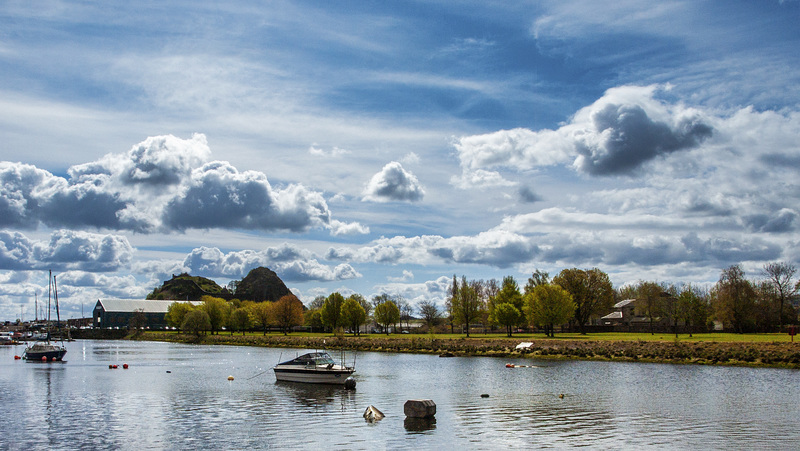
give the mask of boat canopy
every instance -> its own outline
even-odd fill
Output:
[[[278,364],[281,365],[307,365],[324,366],[332,364],[336,364],[333,359],[327,352],[313,352],[311,353],[304,354],[294,359]]]

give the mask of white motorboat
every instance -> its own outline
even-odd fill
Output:
[[[323,384],[335,384],[344,385],[355,370],[354,366],[346,366],[343,361],[338,365],[327,351],[317,351],[304,354],[294,359],[280,363],[273,368],[275,375],[277,381],[284,381]]]

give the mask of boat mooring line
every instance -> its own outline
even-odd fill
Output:
[[[250,380],[262,375],[269,371],[270,370],[266,370],[253,376],[247,379],[248,380]]]

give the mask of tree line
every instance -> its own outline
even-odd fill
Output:
[[[522,291],[513,277],[507,275],[500,283],[496,279],[468,281],[463,275],[460,281],[454,275],[445,306],[451,331],[458,325],[469,336],[470,328],[475,325],[485,328],[502,327],[510,337],[514,329],[531,326],[551,337],[554,333],[554,327],[566,325],[569,329],[585,333],[590,322],[612,312],[615,303],[627,299],[635,299],[635,315],[646,318],[653,333],[657,322],[661,328],[668,327],[677,334],[679,327],[686,331],[708,331],[716,321],[724,328],[738,333],[783,331],[785,325],[798,323],[798,311],[795,306],[800,288],[796,267],[783,261],[765,264],[760,274],[762,279],[748,280],[740,265],[733,265],[721,271],[719,280],[709,290],[697,285],[644,281],[614,289],[607,274],[596,268],[588,269],[568,268],[552,278],[545,272],[536,269]]]
[[[777,262],[764,265],[760,279],[748,280],[740,265],[733,265],[721,271],[719,280],[710,288],[689,284],[678,284],[644,280],[615,289],[606,273],[597,268],[587,269],[567,268],[553,277],[537,268],[522,289],[511,275],[501,280],[467,280],[466,275],[459,278],[454,275],[443,308],[432,301],[424,300],[414,307],[401,296],[383,293],[368,300],[357,292],[347,297],[338,292],[316,297],[307,308],[293,295],[285,295],[275,302],[228,301],[204,295],[200,306],[178,302],[171,306],[165,318],[171,326],[193,333],[216,333],[223,327],[232,332],[259,329],[265,332],[276,326],[286,334],[295,326],[303,325],[314,331],[347,331],[357,336],[365,325],[374,323],[380,333],[388,333],[417,316],[429,331],[444,327],[470,335],[470,329],[477,326],[485,331],[500,328],[510,337],[515,330],[532,328],[553,337],[557,326],[585,333],[589,324],[610,312],[617,301],[635,299],[635,316],[646,319],[651,332],[668,327],[675,331],[706,332],[716,320],[726,329],[741,333],[782,331],[785,325],[798,324],[798,312],[794,304],[800,290],[800,281],[796,280],[797,269],[790,263]]]
[[[265,335],[270,328],[276,327],[287,335],[293,326],[302,324],[304,307],[302,303],[296,296],[290,294],[280,297],[276,302],[267,302],[241,301],[237,299],[227,300],[218,297],[208,296],[203,296],[198,305],[188,302],[175,302],[169,306],[165,318],[167,324],[188,333],[193,333],[199,335],[208,332],[215,334],[224,328],[232,333],[237,332],[244,333],[249,330],[262,329]]]

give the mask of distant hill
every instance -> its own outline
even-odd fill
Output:
[[[153,300],[179,300],[198,301],[205,295],[227,299],[237,298],[241,300],[249,300],[257,302],[270,301],[276,301],[285,295],[292,294],[276,273],[265,267],[252,269],[245,278],[230,285],[235,287],[235,293],[231,293],[227,288],[219,286],[216,282],[209,279],[184,273],[177,276],[173,275],[172,279],[164,282],[161,287],[156,288],[146,298]]]
[[[285,285],[275,272],[265,267],[259,267],[250,271],[236,286],[235,297],[241,300],[251,300],[256,302],[271,301],[276,301],[285,295],[291,294],[290,290]]]
[[[154,291],[147,296],[147,299],[158,300],[180,300],[199,301],[202,296],[207,295],[228,299],[232,297],[227,288],[220,287],[217,283],[209,279],[198,276],[191,276],[188,274],[184,273],[177,276],[173,275],[172,279],[164,282],[162,286],[154,289]]]

